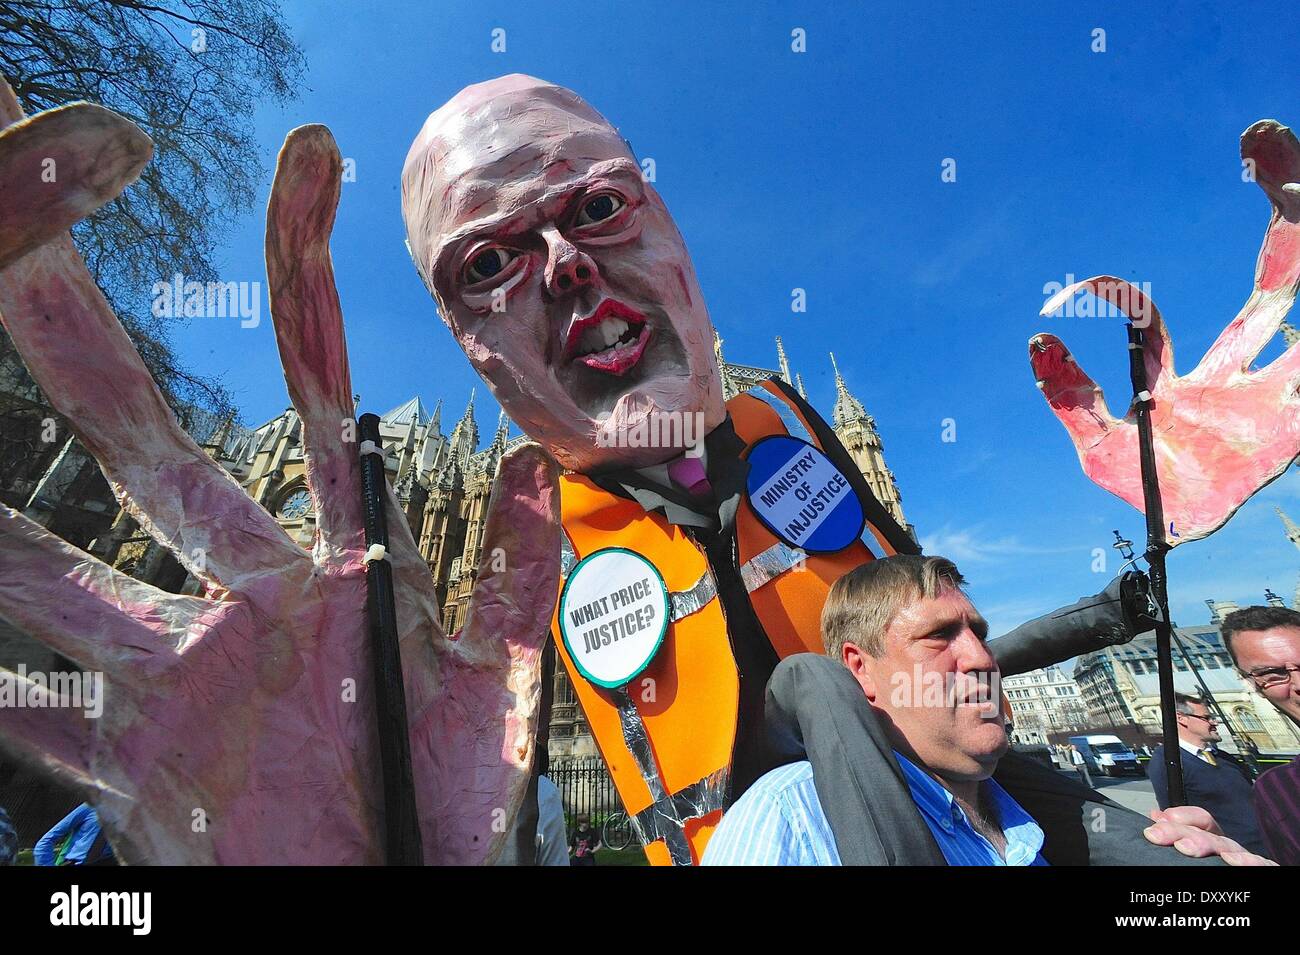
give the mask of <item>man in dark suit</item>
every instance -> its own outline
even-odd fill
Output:
[[[1200,698],[1183,693],[1175,693],[1181,761],[1187,804],[1204,808],[1215,818],[1225,835],[1252,853],[1263,855],[1266,851],[1252,803],[1252,782],[1249,772],[1233,757],[1216,749],[1214,744],[1220,741],[1216,720],[1205,703]],[[1167,775],[1162,744],[1153,753],[1148,774],[1161,810],[1168,809]]]

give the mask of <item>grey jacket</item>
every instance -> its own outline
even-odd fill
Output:
[[[770,760],[773,767],[807,759],[812,764],[815,786],[844,865],[944,865],[944,857],[915,805],[881,723],[852,675],[838,662],[817,654],[798,654],[781,661],[767,685],[766,726]],[[1038,823],[1045,833],[1043,856],[1053,865],[1220,865],[1220,859],[1191,860],[1171,848],[1154,846],[1141,835],[1150,821],[1034,760],[1009,752],[1000,762],[994,777]]]

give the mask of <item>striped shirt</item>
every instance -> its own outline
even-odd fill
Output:
[[[841,865],[833,833],[816,793],[811,764],[805,761],[785,765],[762,776],[727,813],[707,845],[702,865]],[[1005,859],[975,830],[950,792],[899,754],[895,753],[913,798],[949,865],[1047,865],[1041,854],[1044,834],[1031,817],[991,778],[984,783],[1000,818],[1007,845]]]
[[[1270,858],[1282,865],[1300,865],[1300,758],[1289,763],[1269,770],[1259,777],[1253,791],[1254,807]]]

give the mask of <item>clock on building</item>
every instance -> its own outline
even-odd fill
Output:
[[[312,508],[310,493],[305,487],[293,491],[282,499],[278,509],[278,516],[283,519],[292,520],[300,519],[309,514]]]

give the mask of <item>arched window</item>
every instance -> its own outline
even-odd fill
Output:
[[[557,670],[556,675],[554,701],[555,705],[572,705],[576,703],[576,698],[571,684],[566,673],[562,670]]]
[[[1233,714],[1239,726],[1244,730],[1248,732],[1259,732],[1264,730],[1264,726],[1252,710],[1244,706],[1235,707]]]

